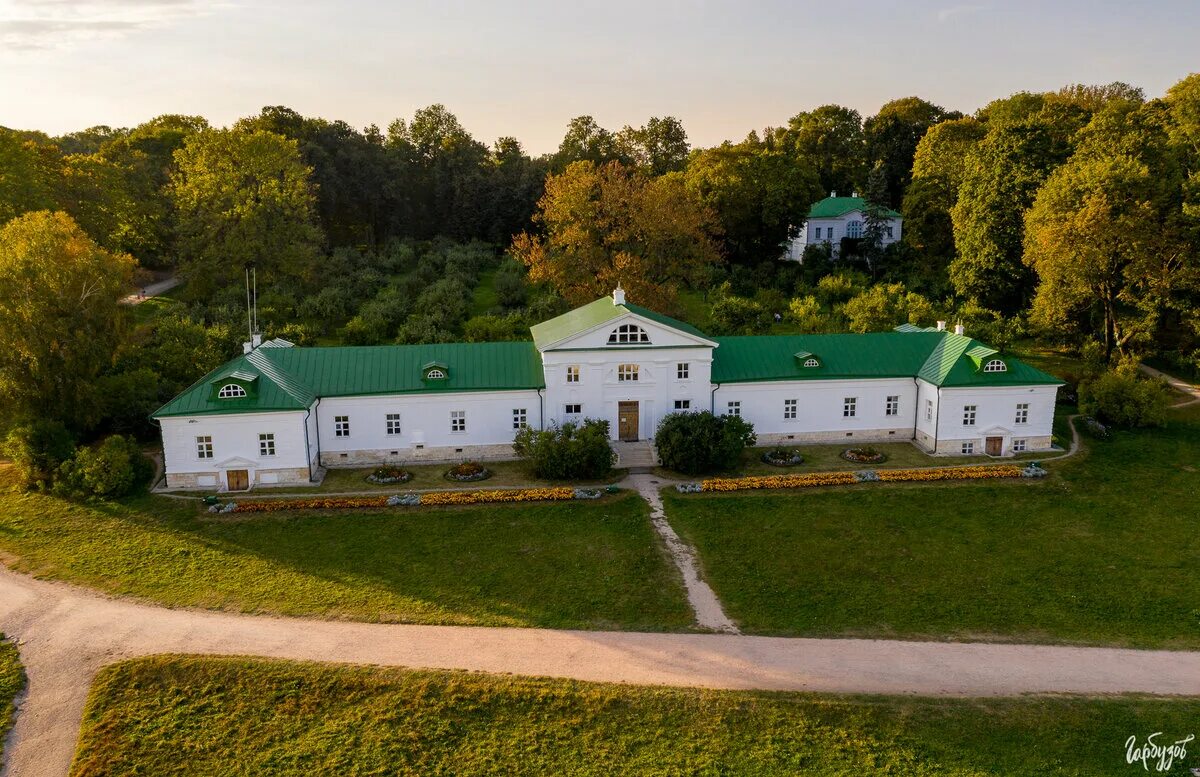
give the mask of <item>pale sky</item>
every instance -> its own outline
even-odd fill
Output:
[[[506,3],[495,0],[396,1],[0,0],[0,125],[58,134],[98,124],[127,127],[164,113],[199,114],[222,126],[269,105],[286,105],[304,114],[381,127],[430,103],[443,102],[476,138],[489,144],[501,135],[514,135],[534,154],[555,150],[571,117],[588,113],[609,129],[641,124],[652,115],[680,117],[694,146],[742,139],[751,129],[783,124],[792,114],[834,101],[870,115],[886,100],[913,94],[967,112],[1015,91],[1054,89],[1067,83],[1127,81],[1155,96],[1200,66],[1200,3],[1193,0],[1027,2],[1023,0],[859,2],[689,2],[560,0]]]

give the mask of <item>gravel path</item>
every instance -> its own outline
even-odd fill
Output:
[[[67,773],[77,739],[85,699],[95,671],[108,663],[136,656],[166,653],[242,655],[380,665],[477,670],[602,681],[720,688],[962,696],[999,696],[1035,692],[1100,694],[1105,693],[1200,694],[1200,653],[996,644],[776,638],[732,635],[562,631],[536,629],[386,625],[265,617],[203,611],[173,610],[105,597],[64,584],[35,580],[0,567],[0,629],[17,639],[30,682],[6,750],[5,777],[60,777]]]

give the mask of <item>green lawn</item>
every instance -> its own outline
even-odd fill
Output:
[[[3,752],[6,736],[13,723],[14,700],[24,685],[24,676],[16,645],[6,640],[4,634],[0,632],[0,764],[3,764]]]
[[[413,478],[405,484],[374,484],[364,480],[376,468],[330,469],[320,486],[281,487],[277,489],[260,489],[255,492],[256,496],[270,495],[277,492],[302,492],[333,493],[357,491],[376,491],[396,493],[414,489],[450,489],[467,487],[484,489],[514,487],[534,487],[564,485],[561,481],[541,480],[530,474],[523,462],[514,461],[482,462],[493,473],[489,478],[471,483],[465,483],[448,480],[443,476],[451,464],[401,465],[413,474]],[[610,477],[597,480],[572,482],[569,484],[606,484],[618,482],[626,475],[625,470],[614,470]]]
[[[490,311],[499,306],[499,299],[495,287],[496,270],[490,270],[480,274],[477,284],[473,290],[469,314],[472,317],[486,314]]]
[[[1160,732],[1168,743],[1194,732],[1200,709],[1198,699],[1027,697],[1014,699],[952,700],[670,689],[469,673],[337,666],[238,659],[159,656],[121,663],[102,670],[92,688],[72,777],[254,774],[263,777],[327,775],[614,775],[842,775],[1092,777],[1142,774],[1141,765],[1126,765],[1125,739]],[[1182,774],[1200,762],[1193,747],[1170,774]]]
[[[197,502],[147,496],[121,503],[79,504],[37,494],[0,493],[0,554],[18,570],[86,585],[115,594],[140,597],[169,605],[376,621],[614,629],[686,629],[692,621],[676,572],[667,560],[648,521],[646,503],[630,493],[594,502],[581,502],[279,514],[238,519],[201,512]]]
[[[705,573],[730,614],[746,631],[771,634],[975,638],[1051,642],[1108,643],[1145,647],[1200,648],[1200,576],[1194,572],[1200,553],[1200,535],[1194,529],[1200,485],[1200,407],[1175,413],[1167,429],[1118,433],[1110,443],[1095,443],[1080,457],[1046,464],[1053,474],[1042,482],[1019,481],[942,484],[878,485],[811,491],[689,495],[667,494],[667,514],[678,531],[697,546]]]

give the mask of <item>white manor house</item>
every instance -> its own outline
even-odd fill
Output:
[[[517,342],[300,348],[279,340],[265,342],[210,373],[152,415],[161,426],[167,487],[239,490],[261,485],[310,482],[322,467],[349,467],[394,462],[513,458],[512,442],[517,430],[591,418],[608,419],[614,441],[650,440],[660,420],[671,412],[704,410],[741,416],[753,423],[761,444],[823,442],[911,441],[926,451],[940,454],[1001,456],[1050,448],[1058,379],[942,325],[927,329],[906,325],[884,333],[710,337],[691,326],[629,302],[619,287],[613,294],[532,327],[533,342]]]

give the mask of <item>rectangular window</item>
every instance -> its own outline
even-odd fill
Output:
[[[334,420],[335,424],[335,437],[346,437],[350,436],[350,424],[348,416],[335,416]]]
[[[265,434],[259,434],[260,456],[266,457],[276,455],[275,442],[275,438],[274,434],[267,433]]]
[[[1029,408],[1029,403],[1019,403],[1016,407],[1015,424],[1028,424]]]
[[[690,410],[690,400],[674,400],[674,409],[678,411],[686,410]]]
[[[582,415],[582,404],[565,404],[564,411],[566,415]]]
[[[401,435],[401,429],[400,414],[396,413],[390,413],[386,415],[386,435]]]
[[[961,444],[961,453],[964,455],[970,455],[974,454],[974,441],[966,441]]]
[[[214,455],[213,452],[212,436],[196,436],[197,455],[199,459],[212,459]]]
[[[514,408],[512,412],[513,418],[513,429],[524,429],[527,425],[527,409],[523,408]]]
[[[898,394],[893,396],[888,396],[886,400],[885,415],[890,416],[897,416],[899,411],[899,398]]]
[[[622,382],[631,381],[638,381],[639,377],[639,366],[636,364],[620,364],[618,367],[618,380]]]
[[[1011,448],[1014,453],[1026,452],[1027,448],[1027,443],[1026,439],[1013,439]]]
[[[784,405],[783,416],[785,420],[793,420],[797,418],[797,411],[798,399],[784,399]]]
[[[466,412],[462,410],[450,411],[450,431],[453,433],[461,433],[466,431]]]
[[[931,399],[927,399],[925,405],[925,417],[927,421],[933,421],[933,402]]]
[[[727,403],[727,415],[740,417],[741,413],[741,405],[740,401],[732,401]]]
[[[892,239],[894,235],[893,234],[893,229],[890,225],[885,228],[886,237],[889,239]]]
[[[682,380],[689,379],[690,371],[690,367],[689,363],[677,363],[677,379]]]
[[[844,417],[855,417],[856,413],[857,397],[849,397],[844,399],[843,414]]]
[[[571,365],[566,368],[566,383],[580,383],[580,367],[577,365]]]
[[[816,240],[820,240],[822,236],[822,228],[820,227],[816,227],[815,230],[815,238]]]
[[[976,422],[977,409],[977,405],[965,405],[963,411],[963,426],[975,426]]]

